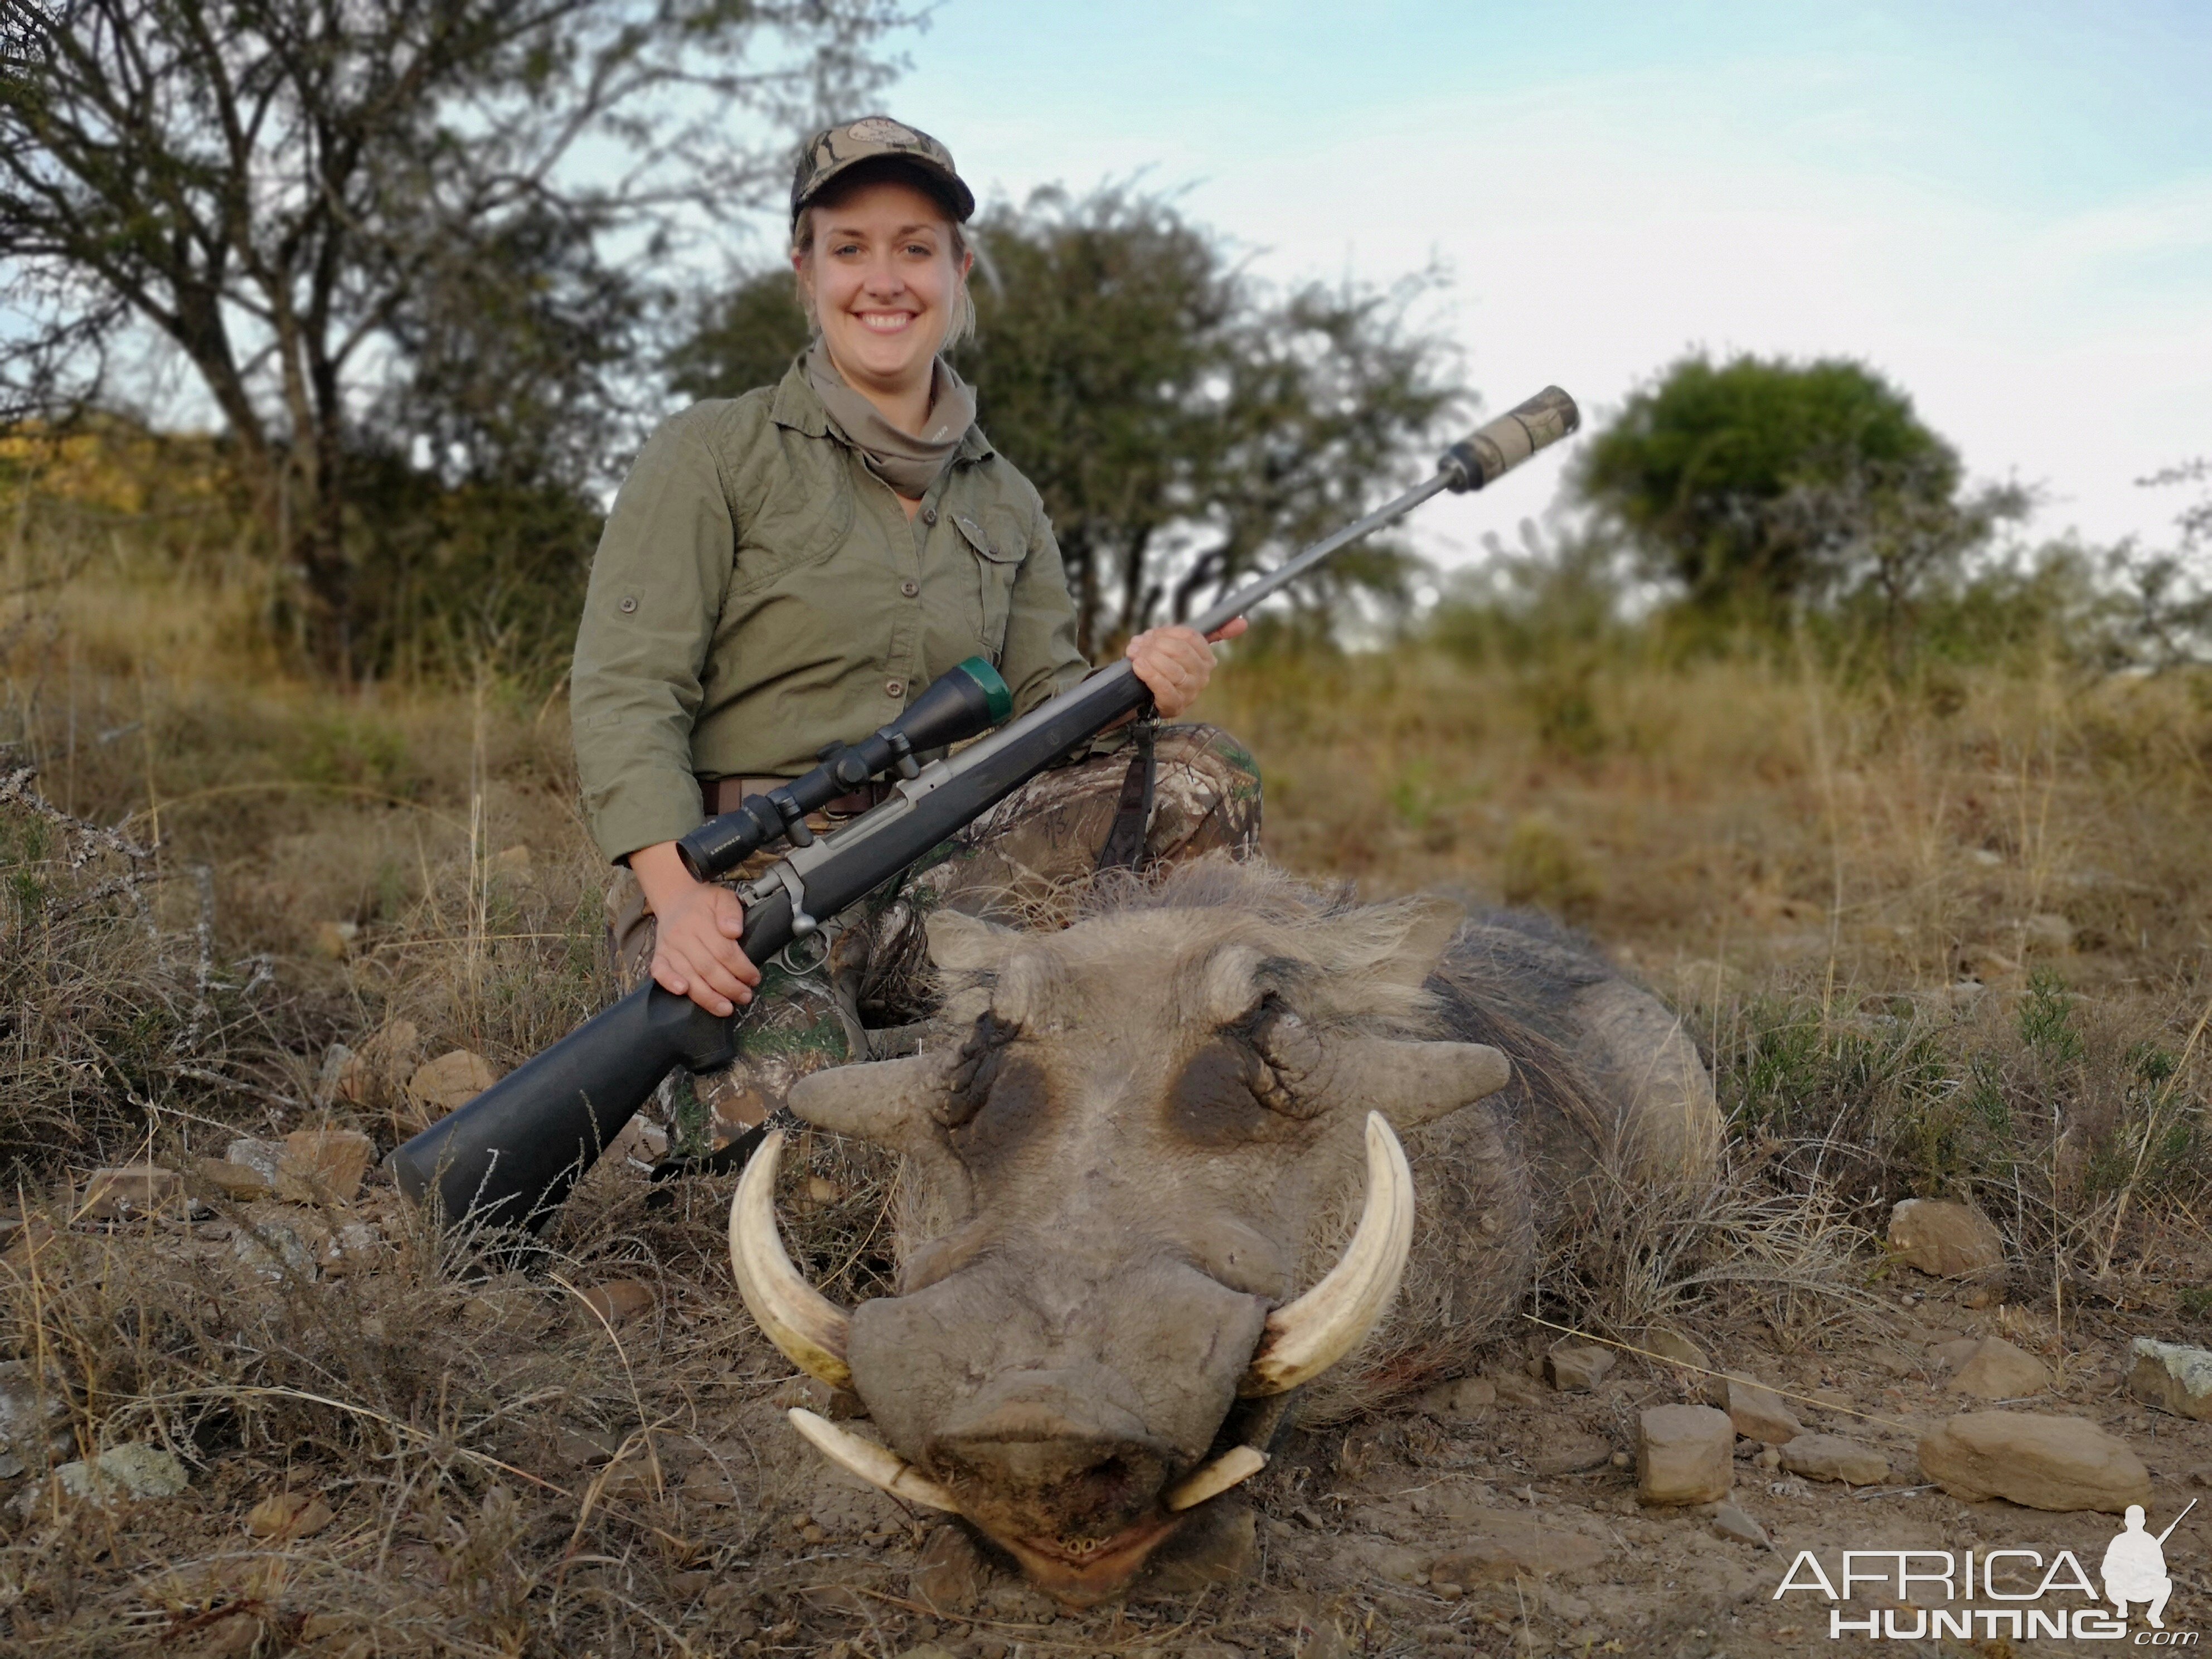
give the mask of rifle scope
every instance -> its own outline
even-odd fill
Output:
[[[767,793],[747,796],[737,809],[712,818],[678,842],[678,856],[695,879],[709,882],[737,866],[755,851],[783,836],[802,848],[814,840],[805,817],[888,770],[910,780],[919,773],[917,754],[981,735],[1012,713],[1012,694],[1000,673],[981,656],[969,658],[937,678],[891,723],[857,743],[832,743],[817,753],[822,763],[806,775]]]

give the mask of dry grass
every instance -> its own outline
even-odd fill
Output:
[[[323,1050],[405,1015],[430,1053],[464,1046],[512,1066],[607,996],[596,864],[575,813],[562,701],[487,678],[473,690],[379,687],[343,696],[285,679],[254,641],[264,597],[247,567],[144,558],[121,540],[17,534],[0,567],[0,775],[30,768],[55,812],[0,799],[0,1139],[26,1202],[0,1285],[0,1347],[65,1406],[69,1454],[149,1440],[172,1447],[196,1473],[189,1497],[136,1515],[48,1507],[0,1518],[0,1620],[27,1653],[725,1653],[744,1644],[893,1653],[926,1623],[882,1557],[905,1522],[825,1501],[769,1405],[785,1369],[750,1334],[725,1286],[714,1184],[685,1183],[664,1208],[619,1180],[589,1182],[564,1219],[550,1269],[525,1279],[423,1235],[392,1200],[374,1199],[388,1251],[374,1273],[264,1279],[203,1223],[40,1235],[56,1181],[144,1152],[173,1163],[249,1133],[346,1119],[315,1091]],[[1808,1345],[1881,1285],[1870,1237],[1897,1196],[1972,1195],[2005,1226],[2019,1262],[2008,1293],[2063,1323],[2081,1305],[2159,1310],[2165,1328],[2203,1318],[2207,887],[2212,886],[2212,711],[2189,678],[2080,682],[2051,672],[1957,677],[1932,698],[1759,663],[1598,664],[1559,678],[1411,651],[1393,658],[1237,664],[1200,711],[1247,738],[1268,775],[1268,846],[1291,869],[1354,877],[1376,895],[1432,886],[1545,907],[1588,928],[1686,1010],[1714,1063],[1733,1125],[1729,1178],[1717,1192],[1620,1206],[1549,1271],[1536,1309],[1624,1334],[1661,1322],[1752,1320]],[[810,1270],[854,1296],[879,1283],[886,1170],[866,1152],[815,1136],[788,1161],[793,1227]],[[1051,1632],[1018,1608],[974,1627],[1043,1650],[1181,1650],[1179,1614]],[[252,1540],[241,1519],[256,1498],[287,1485],[325,1493],[339,1518],[309,1540]],[[610,1327],[570,1291],[623,1277],[653,1285],[650,1313]],[[1272,1628],[1236,1598],[1211,1604],[1217,1634]]]

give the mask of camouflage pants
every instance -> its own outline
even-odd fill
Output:
[[[797,972],[779,960],[762,964],[763,980],[737,1032],[738,1059],[727,1071],[696,1079],[678,1074],[663,1086],[658,1133],[643,1125],[617,1145],[635,1158],[637,1135],[672,1137],[690,1150],[710,1150],[765,1120],[800,1077],[829,1066],[902,1048],[884,1034],[927,1018],[932,1006],[923,921],[939,908],[1010,921],[1049,917],[1055,896],[1095,871],[1115,817],[1132,753],[1127,733],[1117,733],[1086,759],[1044,772],[824,930],[828,950]],[[1252,756],[1226,734],[1207,725],[1165,725],[1157,729],[1155,795],[1139,862],[1140,868],[1224,849],[1240,858],[1257,854],[1261,825],[1261,781]],[[646,979],[654,947],[655,925],[634,876],[621,868],[606,896],[607,925],[618,976],[626,991]],[[764,853],[732,875],[732,886],[757,878],[775,860]],[[816,815],[817,831],[835,829],[836,821]]]

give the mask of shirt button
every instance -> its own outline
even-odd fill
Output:
[[[902,681],[896,679],[891,679],[887,682],[884,688],[887,695],[894,698],[897,698],[902,696],[904,688]]]
[[[933,526],[938,520],[938,510],[933,507],[925,507],[919,514],[926,525]]]
[[[918,584],[910,579],[902,582],[900,590],[902,595],[910,599],[917,596],[919,590]]]
[[[625,614],[634,613],[637,609],[637,600],[633,597],[625,596],[619,602],[618,608],[620,611]]]

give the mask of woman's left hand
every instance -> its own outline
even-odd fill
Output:
[[[1173,720],[1192,706],[1206,688],[1216,661],[1208,642],[1233,639],[1247,630],[1247,620],[1240,617],[1204,638],[1190,628],[1177,626],[1158,628],[1137,635],[1129,641],[1125,653],[1138,676],[1152,693],[1156,711],[1161,719]]]

